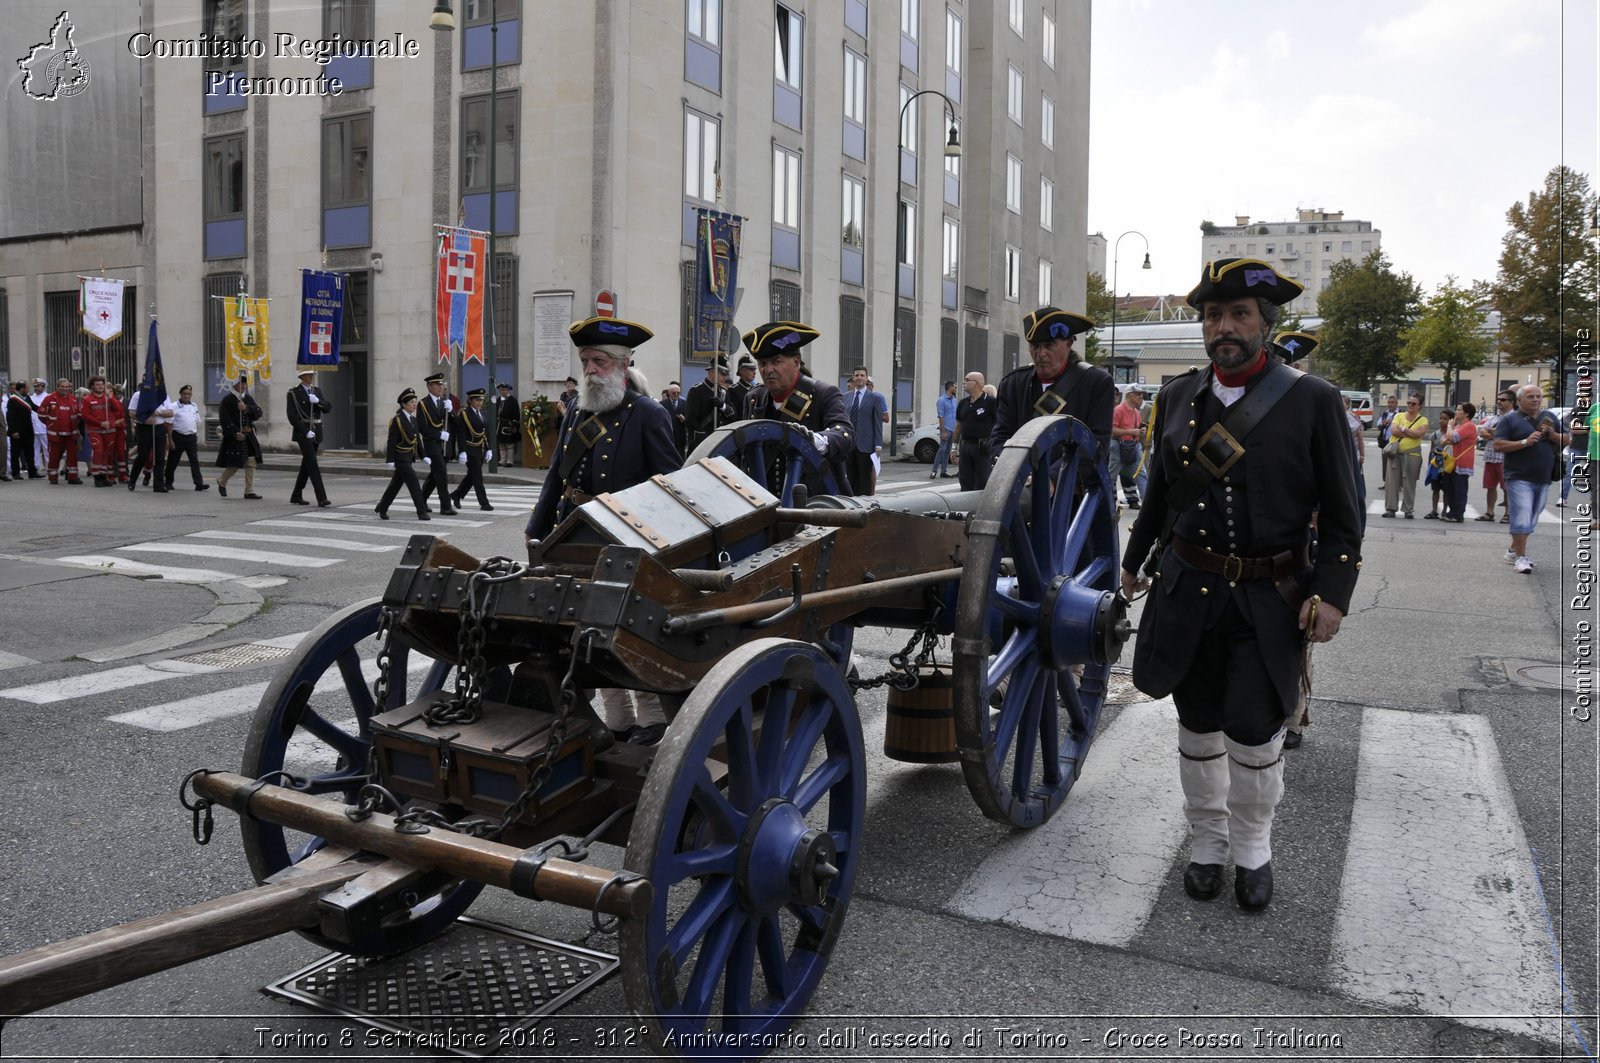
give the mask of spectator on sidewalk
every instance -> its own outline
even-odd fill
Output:
[[[1445,475],[1445,513],[1442,519],[1452,523],[1463,523],[1471,477],[1474,469],[1478,434],[1474,418],[1476,406],[1468,401],[1458,406],[1453,420],[1446,430],[1445,445],[1451,446],[1453,455],[1453,470]]]
[[[1384,518],[1395,518],[1397,510],[1403,508],[1405,519],[1414,519],[1416,484],[1422,470],[1422,441],[1429,432],[1428,418],[1421,410],[1422,400],[1420,394],[1414,393],[1407,398],[1405,411],[1396,414],[1390,423],[1388,440],[1395,445],[1395,453],[1390,456],[1386,466]]]
[[[1444,478],[1449,472],[1449,463],[1445,459],[1446,447],[1445,438],[1450,422],[1450,414],[1442,410],[1438,415],[1432,431],[1428,434],[1428,470],[1424,480],[1431,489],[1431,509],[1424,519],[1439,520],[1441,503],[1446,487]]]
[[[1381,457],[1380,479],[1386,484],[1390,459],[1386,449],[1391,437],[1392,423],[1399,412],[1397,395],[1392,394],[1387,397],[1386,408],[1378,417],[1375,426],[1378,432],[1377,443]]]
[[[176,400],[169,398],[163,407],[170,413],[170,448],[164,471],[164,484],[169,491],[173,489],[175,473],[180,462],[187,455],[195,491],[199,492],[209,490],[210,485],[204,482],[198,455],[198,438],[201,422],[200,410],[192,401],[193,389],[190,384],[180,387]]]
[[[868,389],[868,373],[865,367],[857,366],[850,376],[851,393],[845,398],[847,415],[851,427],[852,445],[846,459],[846,471],[857,496],[870,496],[875,494],[876,470],[873,459],[883,442],[883,423],[887,416],[887,407],[882,396]]]
[[[943,390],[936,404],[940,443],[930,470],[930,479],[942,477],[950,479],[949,459],[955,439],[957,425],[956,412],[959,404],[956,395],[956,384],[952,379],[944,383]]]
[[[1486,491],[1486,512],[1476,517],[1477,522],[1494,522],[1497,496],[1504,483],[1504,453],[1496,449],[1492,444],[1499,421],[1514,408],[1515,398],[1511,390],[1500,392],[1496,399],[1496,411],[1479,425],[1480,437],[1491,441],[1484,449],[1484,484]],[[1509,523],[1509,501],[1501,518],[1502,523]]]
[[[960,491],[981,490],[986,484],[990,467],[990,438],[995,420],[996,404],[995,398],[987,393],[983,374],[975,371],[967,374],[963,380],[967,396],[958,403],[957,418],[959,429],[959,487]]]
[[[1142,408],[1145,396],[1142,387],[1134,386],[1128,390],[1113,410],[1110,447],[1108,454],[1108,471],[1113,495],[1118,489],[1118,480],[1128,510],[1139,510],[1142,496],[1137,478],[1141,470],[1143,455],[1143,423]]]
[[[1544,509],[1552,473],[1561,457],[1559,448],[1567,444],[1568,438],[1553,415],[1541,409],[1543,395],[1539,385],[1529,384],[1516,389],[1517,409],[1500,420],[1492,446],[1505,455],[1504,468],[1511,543],[1505,554],[1505,561],[1514,564],[1517,573],[1530,574],[1535,566],[1527,555],[1527,541]]]

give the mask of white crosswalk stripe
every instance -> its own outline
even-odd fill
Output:
[[[188,534],[184,538],[219,539],[229,541],[262,542],[270,544],[281,544],[301,546],[318,546],[360,552],[385,552],[395,548],[396,544],[366,542],[357,540],[310,536],[263,534],[236,529],[226,530],[207,530]]]
[[[205,557],[267,564],[289,568],[323,568],[341,563],[341,557],[315,557],[307,555],[240,549],[233,547],[211,546],[195,543],[170,541],[134,544],[116,548],[120,551],[181,555],[191,557]]]

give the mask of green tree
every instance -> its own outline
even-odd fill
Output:
[[[1113,295],[1108,291],[1105,278],[1097,272],[1091,271],[1086,274],[1086,288],[1085,315],[1094,321],[1098,328],[1105,328],[1112,321]],[[1099,364],[1102,354],[1100,339],[1096,330],[1088,334],[1084,350],[1086,360],[1092,364]]]
[[[1402,333],[1416,318],[1422,290],[1408,273],[1396,273],[1382,250],[1375,250],[1359,261],[1345,260],[1332,264],[1328,283],[1318,295],[1317,309],[1324,322],[1318,332],[1319,346],[1314,354],[1324,374],[1353,388],[1369,390],[1375,380],[1401,378],[1401,369],[1410,367],[1402,361]]]
[[[1447,396],[1453,394],[1453,382],[1462,373],[1484,364],[1493,348],[1493,338],[1482,331],[1487,314],[1470,290],[1459,286],[1451,275],[1428,300],[1416,321],[1402,333],[1401,363],[1411,366],[1426,364],[1436,365],[1444,369],[1444,389]]]
[[[1509,360],[1518,365],[1556,360],[1578,327],[1595,319],[1595,240],[1589,231],[1595,219],[1596,200],[1586,176],[1562,165],[1548,172],[1542,190],[1531,191],[1527,201],[1515,203],[1507,212],[1508,230],[1503,239],[1498,276],[1491,286],[1494,308],[1501,313],[1503,345]]]

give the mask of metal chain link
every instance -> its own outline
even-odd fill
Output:
[[[575,639],[569,667],[560,684],[560,705],[558,713],[549,730],[544,756],[531,776],[525,789],[507,809],[500,822],[487,837],[497,838],[521,817],[551,775],[557,755],[567,740],[567,726],[579,698],[574,676],[581,656],[586,662],[591,654],[594,639],[601,632],[591,627],[580,631]]]
[[[385,605],[380,611],[379,623],[377,634],[379,645],[376,661],[377,676],[374,682],[374,694],[376,711],[380,713],[388,708],[387,701],[389,693],[392,640],[398,609]]]
[[[501,556],[484,559],[468,579],[466,601],[461,611],[458,633],[458,666],[456,672],[454,694],[449,701],[436,704],[424,712],[424,721],[431,726],[476,723],[482,716],[482,697],[487,666],[483,651],[486,639],[485,622],[494,598],[493,587],[520,578],[528,567]]]
[[[925,623],[915,631],[903,649],[889,657],[889,670],[873,678],[846,678],[853,692],[888,685],[900,691],[908,691],[916,688],[920,682],[919,671],[932,660],[938,644],[937,622],[942,612],[942,606],[936,605]],[[912,659],[910,654],[915,650],[917,655]]]

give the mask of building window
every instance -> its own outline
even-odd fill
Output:
[[[1346,240],[1341,242],[1341,251],[1347,254],[1353,252],[1353,245],[1352,241]]]
[[[1040,204],[1039,211],[1041,228],[1048,231],[1053,229],[1053,197],[1054,191],[1053,182],[1047,178],[1041,177],[1040,182]]]
[[[1053,150],[1053,131],[1055,119],[1055,109],[1053,99],[1044,95],[1041,99],[1041,141],[1044,146]]]
[[[1268,243],[1270,244],[1265,245],[1264,253],[1268,255],[1272,255],[1276,253],[1275,249],[1276,245]]]
[[[1009,0],[1009,24],[1011,29],[1019,35],[1023,34],[1025,0]]]
[[[245,180],[243,164],[245,134],[241,132],[223,136],[207,138],[205,142],[204,214],[205,221],[217,221],[243,218],[245,211]]]
[[[717,199],[719,148],[719,124],[715,119],[690,111],[685,116],[684,192],[687,197],[713,204]]]
[[[324,27],[326,36],[332,37],[337,35],[347,41],[362,41],[374,39],[374,0],[324,0]]]
[[[1005,251],[1005,299],[1012,301],[1020,300],[1021,253],[1019,249],[1008,245]]]
[[[135,339],[144,334],[138,324],[141,318],[137,286],[129,284],[124,287],[122,307],[124,330],[117,338],[103,345],[97,342],[91,346],[81,329],[82,313],[78,305],[79,294],[76,289],[44,293],[45,361],[44,375],[49,379],[53,390],[55,380],[63,377],[84,384],[97,366],[104,366],[108,382],[131,381],[136,388],[141,373]],[[73,369],[71,361],[71,349],[80,347],[83,358],[81,368]]]
[[[462,102],[462,189],[465,194],[490,192],[489,138],[489,96],[465,98]],[[496,93],[494,123],[494,190],[515,189],[517,182],[518,155],[517,136],[520,110],[518,94],[514,92]]]
[[[949,218],[943,218],[943,276],[953,280],[957,277],[959,258],[959,226],[956,220]]]
[[[901,122],[900,137],[900,145],[907,152],[913,155],[917,154],[917,116],[920,106],[919,102],[913,99],[915,91],[902,83],[900,89]]]
[[[775,145],[773,155],[773,224],[793,229],[799,229],[800,177],[800,156],[786,149]]]
[[[1055,64],[1055,33],[1056,27],[1053,19],[1046,13],[1043,18],[1041,37],[1042,57],[1047,66],[1054,68]]]
[[[1041,260],[1039,264],[1039,273],[1038,280],[1039,286],[1038,301],[1039,305],[1049,305],[1052,301],[1053,267],[1049,261]]]
[[[1022,184],[1022,161],[1015,156],[1008,154],[1006,167],[1006,206],[1009,211],[1020,214],[1021,210]]]
[[[785,84],[798,91],[801,87],[801,75],[803,24],[801,17],[782,5],[776,5],[775,60],[775,77],[778,82]]]
[[[1020,125],[1023,119],[1023,75],[1017,68],[1008,64],[1008,82],[1007,113],[1011,120]]]
[[[867,93],[867,66],[865,58],[846,47],[844,58],[844,117],[864,126],[866,121]]]
[[[324,121],[323,128],[323,171],[322,196],[324,209],[370,204],[371,200],[369,175],[371,114],[358,114]]]
[[[899,203],[897,230],[897,262],[906,265],[914,265],[915,246],[916,210],[915,204],[902,199]]]
[[[1372,248],[1370,239],[1366,241],[1362,241],[1361,246],[1361,250],[1365,252],[1370,252]]]
[[[212,41],[244,42],[246,36],[246,21],[245,0],[206,0],[203,24],[206,37]],[[224,56],[207,56],[203,61],[205,71],[234,72],[243,72],[245,68],[245,52],[241,48],[215,49],[232,53]]]
[[[208,275],[202,279],[203,309],[202,359],[205,382],[201,403],[219,403],[228,388],[224,378],[226,337],[224,319],[224,301],[237,296],[241,288],[244,274],[235,272]]]
[[[1324,253],[1332,253],[1332,242],[1323,242],[1322,248]]]
[[[917,28],[920,20],[920,0],[900,0],[900,26],[902,35],[914,41],[919,37]]]
[[[770,283],[769,296],[774,321],[802,321],[802,292],[800,286],[784,280],[775,280]]]
[[[841,365],[853,366],[865,363],[865,343],[864,338],[865,302],[857,297],[843,296],[840,300],[839,352]]]
[[[720,12],[721,0],[688,0],[687,29],[689,36],[698,40],[712,48],[718,48],[720,44]]]
[[[950,72],[959,76],[962,71],[962,21],[959,15],[952,10],[947,9],[946,57],[947,61],[947,67]]]
[[[864,248],[864,208],[865,186],[863,181],[846,173],[843,177],[843,212],[841,241],[844,246],[860,249]]]

